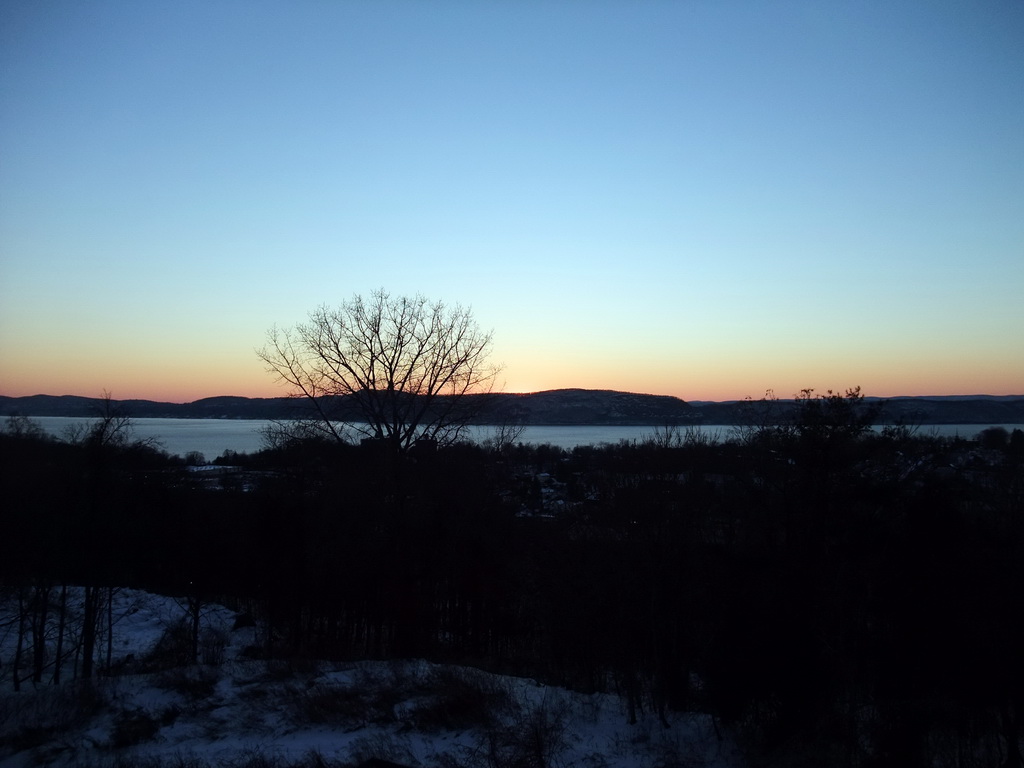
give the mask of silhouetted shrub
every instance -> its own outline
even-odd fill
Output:
[[[513,705],[511,694],[507,687],[490,675],[469,668],[444,666],[433,671],[427,682],[429,693],[410,713],[410,719],[416,727],[424,730],[447,729],[465,729],[481,726],[493,726]]]
[[[155,677],[154,684],[163,689],[177,692],[192,701],[198,701],[209,697],[214,691],[219,678],[216,672],[208,668],[202,667],[190,666],[188,667],[178,667],[162,671]]]
[[[147,713],[140,711],[121,712],[115,721],[110,740],[109,747],[116,749],[132,746],[154,739],[160,728],[160,722]]]

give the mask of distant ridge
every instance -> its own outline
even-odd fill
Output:
[[[694,419],[693,408],[681,399],[669,396],[636,394],[601,390],[566,389],[526,394],[500,393],[489,395],[484,422],[514,418],[529,424],[602,425],[637,425],[689,422]],[[182,404],[137,400],[114,401],[132,416],[138,418],[281,419],[300,418],[309,413],[308,403],[300,398],[250,398],[230,396],[218,396]],[[101,399],[76,396],[35,395],[17,398],[0,396],[0,415],[19,414],[28,416],[89,417],[97,415],[102,403]]]
[[[500,393],[491,395],[481,423],[501,421],[510,417],[531,425],[626,425],[647,426],[743,423],[743,401],[688,403],[676,397],[605,390],[560,389],[530,393]],[[866,398],[884,403],[879,423],[938,424],[1024,424],[1024,396],[949,396]],[[234,396],[217,396],[186,403],[169,403],[134,399],[114,402],[135,418],[286,419],[300,417],[309,412],[304,400],[289,398],[250,398]],[[69,395],[35,395],[24,397],[0,396],[0,417],[15,414],[27,416],[96,417],[102,403],[101,399]],[[783,409],[793,401],[779,400]]]

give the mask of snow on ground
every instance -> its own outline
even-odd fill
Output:
[[[244,766],[310,764],[360,764],[375,758],[406,766],[453,768],[498,768],[511,765],[619,768],[686,766],[729,768],[742,764],[731,742],[720,740],[709,717],[703,715],[673,714],[666,729],[651,712],[629,726],[623,701],[609,694],[584,695],[518,678],[415,660],[383,662],[267,662],[248,659],[243,652],[258,643],[255,627],[235,628],[235,613],[219,606],[205,606],[202,618],[207,646],[219,663],[155,667],[152,656],[167,653],[169,632],[186,615],[182,601],[123,589],[116,594],[112,612],[116,617],[112,646],[114,666],[122,665],[122,674],[98,678],[91,693],[70,681],[60,686],[27,684],[14,693],[10,678],[13,643],[10,633],[0,638],[0,768],[32,766],[225,765]]]

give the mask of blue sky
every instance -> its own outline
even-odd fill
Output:
[[[685,399],[724,399],[859,385],[872,395],[1024,392],[1024,2],[859,2],[34,2],[7,0],[0,16],[0,394],[99,394],[183,401],[221,394],[281,395],[255,355],[271,325],[291,325],[312,309],[380,288],[470,305],[482,326],[492,329],[506,390],[527,391],[573,386],[674,394]]]

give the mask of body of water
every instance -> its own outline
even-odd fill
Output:
[[[227,450],[239,452],[255,452],[263,447],[262,430],[272,422],[262,420],[137,418],[132,420],[135,439],[153,439],[168,453],[182,456],[195,450],[212,460]],[[525,429],[521,439],[523,443],[548,444],[567,449],[580,445],[614,444],[622,440],[641,440],[654,434],[658,428],[651,426],[530,426]],[[1022,424],[987,425],[982,424],[954,424],[950,425],[923,425],[918,430],[917,434],[928,435],[972,437],[988,426],[1002,426],[1011,431],[1016,428],[1024,429]],[[31,417],[48,433],[62,438],[71,430],[80,429],[94,420],[89,418]],[[734,427],[721,425],[703,425],[697,428],[717,439],[728,438]],[[472,438],[483,441],[494,434],[494,427],[480,426],[472,429]]]

